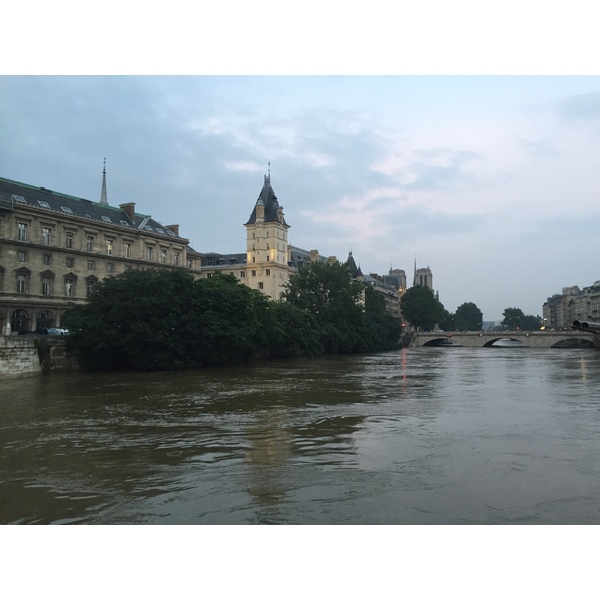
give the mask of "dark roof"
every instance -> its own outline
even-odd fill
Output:
[[[206,253],[202,253],[201,264],[203,267],[208,266],[216,267],[223,266],[243,266],[247,264],[247,253],[222,254],[211,252]]]
[[[349,256],[345,264],[348,266],[351,273],[352,278],[354,279],[360,276],[363,276],[361,269],[357,266],[355,260],[352,255],[352,251],[350,251]]]
[[[287,264],[297,269],[304,264],[308,264],[312,262],[311,260],[310,251],[309,251],[290,245],[290,260]],[[319,254],[318,260],[323,263],[327,263],[328,259],[320,255]]]
[[[26,184],[6,179],[0,177],[0,196],[6,199],[12,199],[13,203],[25,204],[43,210],[92,220],[104,224],[110,224],[126,228],[144,230],[171,238],[182,238],[147,215],[135,213],[133,222],[123,209],[49,190],[43,187],[36,187]]]
[[[256,205],[261,201],[265,208],[265,222],[275,222],[279,221],[277,211],[280,207],[270,182],[270,176],[265,175],[263,187],[261,191],[248,221],[246,225],[256,223]],[[288,226],[283,217],[283,219],[282,224]]]

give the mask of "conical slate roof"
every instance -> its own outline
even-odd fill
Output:
[[[348,266],[351,273],[352,278],[355,279],[360,276],[360,277],[364,276],[361,270],[356,264],[355,260],[352,255],[352,251],[350,251],[349,256],[345,264]]]
[[[253,224],[256,222],[256,207],[261,201],[265,208],[265,222],[279,222],[277,211],[280,207],[270,182],[270,176],[265,175],[264,184],[252,212],[246,225]],[[282,224],[288,226],[284,218]]]

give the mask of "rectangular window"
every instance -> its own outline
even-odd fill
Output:
[[[207,278],[211,278],[213,275],[212,273],[208,273],[207,276]]]
[[[206,265],[208,266],[212,266],[212,257],[207,257],[206,260]]]
[[[174,253],[174,263],[175,265],[179,265],[180,257],[180,253],[176,251]]]
[[[25,275],[17,275],[17,293],[25,293],[26,291],[26,279]]]
[[[46,245],[50,245],[50,228],[46,227],[42,227],[42,243]]]
[[[270,269],[266,269],[266,276],[270,276]]]
[[[51,279],[48,277],[42,277],[42,295],[50,295],[51,291]]]
[[[113,263],[107,263],[107,272],[109,273],[113,273],[114,269],[114,267]]]
[[[18,240],[21,241],[27,241],[27,224],[23,223],[18,223]]]
[[[19,262],[26,262],[26,256],[27,256],[26,252],[22,251],[20,251],[19,254]]]
[[[68,297],[72,297],[73,295],[74,280],[68,277],[65,281],[65,295]]]
[[[131,258],[131,252],[132,244],[130,243],[124,243],[125,255],[126,258]]]
[[[88,298],[94,292],[95,286],[95,281],[91,280],[86,282],[86,291]]]
[[[72,257],[67,257],[66,262],[66,266],[69,268],[73,268],[74,266],[74,258]]]
[[[74,234],[73,232],[66,232],[65,243],[65,247],[72,250],[73,246]]]
[[[86,249],[88,252],[92,252],[94,247],[94,237],[92,236],[87,236],[86,239]]]
[[[247,277],[246,276],[246,272],[245,271],[241,271],[240,273],[240,277],[243,278]]]
[[[148,261],[152,261],[153,259],[153,247],[149,246],[147,248],[147,259]]]
[[[256,270],[252,270],[252,277],[255,277],[256,275]]]
[[[94,262],[92,261],[88,261],[88,270],[93,271],[94,269]]]
[[[44,266],[45,265],[50,265],[51,261],[51,255],[47,254],[44,254],[43,259]]]
[[[161,263],[166,264],[167,254],[166,250],[161,248]]]
[[[193,264],[192,259],[188,259],[187,261],[187,265],[190,270],[193,266]]]
[[[264,289],[264,285],[263,282],[259,282],[258,285],[258,289],[262,290]]]
[[[113,249],[113,240],[109,239],[106,240],[106,245],[107,255],[112,255]]]

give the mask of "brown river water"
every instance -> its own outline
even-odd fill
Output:
[[[0,380],[0,524],[600,524],[600,352],[594,349],[422,348],[370,355],[329,357],[313,360],[263,362],[240,367],[171,373],[60,374]]]

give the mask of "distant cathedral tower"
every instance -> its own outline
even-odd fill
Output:
[[[428,287],[433,291],[433,280],[432,273],[429,267],[417,269],[416,264],[416,259],[415,257],[414,268],[414,273],[413,286],[421,285],[422,286]]]
[[[106,169],[105,167],[106,163],[106,159],[104,159],[103,174],[102,179],[101,196],[100,203],[106,205],[108,205],[107,195],[106,178]]]
[[[245,225],[247,232],[247,269],[244,283],[253,289],[257,289],[274,299],[279,299],[289,279],[289,275],[293,270],[290,264],[290,252],[287,232],[290,226],[286,223],[283,212],[283,208],[279,204],[270,182],[270,169],[269,174],[264,176],[264,184],[248,221]]]

